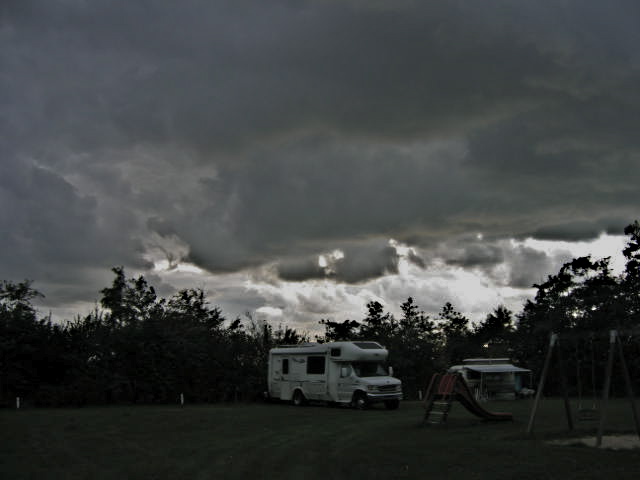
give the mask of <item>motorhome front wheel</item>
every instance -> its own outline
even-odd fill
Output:
[[[356,392],[353,397],[352,403],[353,407],[359,410],[363,410],[367,408],[368,406],[368,402],[366,396],[363,392]]]
[[[300,390],[296,390],[293,396],[293,405],[296,406],[303,406],[306,402],[306,400],[303,394]]]

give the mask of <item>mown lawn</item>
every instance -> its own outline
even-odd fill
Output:
[[[456,404],[445,426],[422,427],[422,403],[404,401],[398,411],[388,411],[378,408],[362,412],[349,409],[312,406],[298,408],[281,404],[212,405],[178,407],[137,406],[69,409],[29,409],[0,411],[0,479],[252,479],[256,478],[295,479],[451,478],[470,479],[610,479],[637,478],[640,474],[640,450],[615,451],[576,446],[551,446],[544,440],[567,436],[563,407],[561,401],[547,399],[542,404],[533,437],[525,434],[531,400],[488,404],[490,409],[514,412],[515,421],[505,423],[483,423]],[[609,411],[608,432],[632,432],[633,428],[631,409],[627,401],[614,400]],[[593,424],[579,426],[582,435],[595,429]]]

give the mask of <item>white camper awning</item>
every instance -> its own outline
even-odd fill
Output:
[[[531,370],[527,369],[520,368],[510,364],[498,364],[496,365],[466,365],[463,367],[469,370],[478,372],[483,373],[509,373],[513,372],[518,373],[522,373],[531,372]]]

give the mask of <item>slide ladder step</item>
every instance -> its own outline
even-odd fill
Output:
[[[447,418],[452,406],[452,400],[447,400],[445,401],[433,401],[425,415],[425,423],[434,424],[442,424],[446,422]]]

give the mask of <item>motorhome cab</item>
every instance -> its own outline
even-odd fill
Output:
[[[401,380],[392,377],[392,369],[384,367],[389,352],[378,343],[371,341],[356,341],[352,342],[338,342],[274,348],[269,351],[268,374],[268,394],[270,398],[292,401],[294,405],[301,405],[308,401],[323,401],[331,403],[350,404],[357,408],[366,408],[370,403],[383,402],[388,409],[397,409],[402,398]]]

